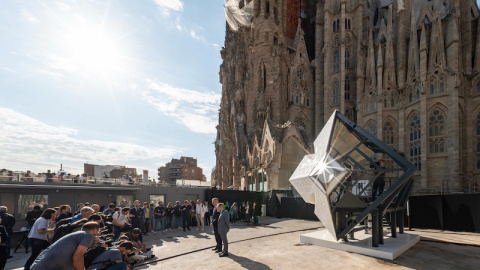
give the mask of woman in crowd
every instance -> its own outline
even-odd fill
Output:
[[[169,230],[171,230],[173,215],[173,211],[174,211],[172,202],[169,202],[165,211],[165,224],[166,222],[165,228]]]
[[[150,207],[149,208],[149,203],[145,202],[144,201],[143,207],[144,205],[144,222],[143,235],[147,235],[149,231],[150,223],[150,218],[153,217],[153,214]]]
[[[206,226],[210,226],[211,219],[210,216],[211,218],[211,213],[213,209],[208,203],[208,201],[205,201],[204,203],[204,207],[205,207],[207,211],[205,212],[204,219],[205,219],[204,221],[204,225]]]

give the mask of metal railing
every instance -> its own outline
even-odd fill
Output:
[[[41,183],[75,185],[105,185],[128,186],[156,186],[160,187],[167,186],[171,186],[167,183],[158,183],[150,182],[146,184],[143,181],[135,179],[131,181],[127,179],[117,178],[104,178],[84,177],[60,178],[56,177],[48,179],[44,176],[25,177],[20,175],[10,176],[0,175],[0,183],[22,183],[26,184],[31,183]]]

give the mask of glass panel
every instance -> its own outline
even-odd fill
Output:
[[[18,219],[24,219],[28,211],[33,209],[34,206],[38,204],[43,208],[41,209],[47,209],[48,207],[48,195],[18,195],[18,206],[15,212],[15,218]]]
[[[197,194],[186,194],[185,196],[185,200],[192,201],[192,199],[195,203],[198,198],[199,200],[199,195]]]
[[[150,195],[150,198],[149,203],[154,204],[152,205],[157,206],[159,201],[161,201],[165,203],[165,195]]]
[[[120,207],[131,207],[133,204],[133,195],[117,195],[116,198],[117,205]]]

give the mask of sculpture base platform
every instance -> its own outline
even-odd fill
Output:
[[[397,233],[397,238],[393,238],[388,234],[384,236],[384,244],[377,247],[372,246],[372,234],[365,234],[363,231],[355,232],[355,239],[351,240],[349,238],[349,242],[337,241],[331,236],[327,230],[323,230],[301,235],[300,240],[303,243],[325,247],[369,256],[389,260],[393,260],[414,245],[420,241],[420,236],[406,233],[402,234]]]

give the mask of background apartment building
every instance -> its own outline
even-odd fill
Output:
[[[197,159],[190,157],[183,157],[183,156],[179,159],[173,159],[158,169],[158,175],[161,182],[169,183],[171,185],[176,185],[176,180],[195,180],[206,181],[206,177],[203,173],[203,169],[197,166]]]

